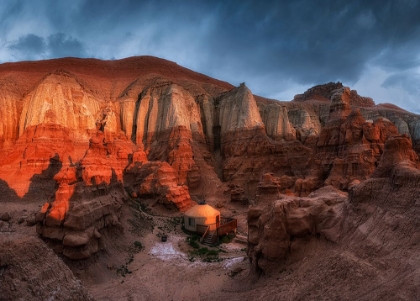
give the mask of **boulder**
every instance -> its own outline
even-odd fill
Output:
[[[289,255],[294,239],[309,236],[321,236],[330,241],[337,242],[341,234],[342,209],[347,201],[347,195],[330,186],[320,190],[318,195],[316,192],[304,198],[283,195],[273,203],[262,206],[251,207],[248,212],[248,256],[251,258],[253,266],[257,269],[264,269],[269,261],[285,260]]]

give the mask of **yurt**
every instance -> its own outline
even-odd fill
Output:
[[[209,205],[204,203],[205,204],[199,204],[185,212],[184,221],[184,225],[185,229],[190,231],[197,232],[204,232],[207,226],[209,226],[211,231],[216,230],[219,225],[220,221],[220,212]]]

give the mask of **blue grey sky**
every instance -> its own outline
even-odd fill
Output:
[[[3,0],[0,7],[0,62],[56,58],[69,56],[105,59],[116,59],[140,55],[151,55],[167,59],[191,69],[236,85],[244,81],[254,94],[280,100],[291,100],[295,94],[302,93],[313,85],[339,81],[357,91],[362,95],[372,97],[376,103],[392,103],[420,115],[420,0],[341,1],[337,0],[251,1],[244,0],[206,1],[193,1],[75,0],[69,1],[25,0]]]

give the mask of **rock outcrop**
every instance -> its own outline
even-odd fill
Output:
[[[194,205],[189,194],[188,186],[184,185],[178,185],[176,171],[167,162],[151,162],[146,164],[138,163],[130,167],[126,172],[124,178],[124,182],[127,189],[133,198],[148,198],[153,200],[151,204],[161,203],[171,210],[174,206],[181,211],[186,211]]]
[[[24,100],[24,105],[20,116],[19,129],[19,137],[27,127],[45,123],[51,123],[58,124],[68,129],[72,136],[72,140],[76,142],[81,141],[85,141],[89,139],[88,131],[95,129],[96,116],[100,109],[100,101],[95,98],[74,76],[64,71],[56,71],[43,79],[32,92],[27,95]]]
[[[337,90],[341,90],[345,87],[339,82],[335,83],[331,82],[326,84],[314,86],[302,94],[295,95],[293,101],[302,102],[310,100],[314,100],[329,101],[333,97]],[[348,89],[347,93],[349,97],[349,103],[354,106],[361,107],[371,107],[375,105],[374,101],[371,98],[358,95],[357,91],[346,88]]]
[[[94,300],[88,293],[86,289],[70,270],[41,240],[32,237],[30,238],[18,238],[14,240],[8,240],[0,239],[0,281],[1,293],[0,300],[64,300],[81,301]]]
[[[0,170],[1,178],[8,184],[8,188],[13,190],[20,197],[29,200],[38,200],[43,198],[48,199],[54,192],[56,184],[53,178],[58,171],[64,166],[69,165],[72,160],[80,154],[78,147],[72,142],[68,129],[60,125],[52,123],[45,123],[34,126],[31,126],[26,129],[16,142],[13,149],[7,152],[2,158],[0,162]]]
[[[268,136],[276,140],[280,140],[283,139],[288,141],[296,139],[296,130],[293,126],[289,120],[287,107],[273,104],[272,104],[265,107],[263,112],[261,112],[262,117],[266,130]],[[306,128],[308,124],[305,124],[306,120],[302,123],[302,127]]]
[[[243,83],[237,88],[232,90],[221,96],[218,107],[219,112],[218,113],[219,118],[217,126],[220,126],[220,130],[222,136],[230,132],[235,132],[241,130],[249,130],[258,127],[262,127],[263,125],[254,96],[248,88]]]
[[[280,195],[304,197],[325,186],[331,186],[344,191],[370,178],[378,166],[387,141],[396,135],[406,134],[413,144],[406,146],[414,152],[420,150],[420,117],[389,105],[375,105],[372,99],[360,96],[340,83],[331,83],[313,87],[290,102],[280,102],[255,96],[243,83],[237,87],[189,70],[167,61],[150,57],[139,57],[116,61],[83,60],[70,58],[38,62],[4,64],[0,65],[0,187],[4,197],[16,200],[35,200],[44,206],[37,219],[39,233],[59,252],[70,258],[86,258],[101,248],[100,235],[110,227],[119,227],[119,213],[127,197],[183,211],[193,205],[193,197],[223,203],[229,201],[269,206]]]
[[[149,57],[140,57],[114,62],[103,62],[88,60],[67,59],[26,64],[22,63],[1,65],[0,73],[6,75],[0,97],[2,122],[0,141],[3,146],[0,151],[5,159],[0,167],[1,178],[22,198],[30,190],[32,175],[43,173],[51,158],[57,156],[64,167],[85,162],[83,171],[86,183],[108,181],[112,174],[109,168],[105,174],[93,176],[95,169],[106,161],[84,156],[98,129],[103,133],[105,139],[122,141],[122,134],[135,144],[128,148],[122,148],[118,156],[132,157],[135,148],[143,150],[149,162],[167,162],[174,170],[177,186],[186,186],[194,195],[201,195],[205,189],[214,191],[224,183],[232,187],[231,200],[251,200],[268,190],[259,185],[263,174],[272,173],[277,180],[282,178],[281,192],[305,195],[325,184],[346,190],[351,182],[368,178],[376,166],[387,138],[396,132],[388,120],[396,125],[397,132],[411,135],[415,151],[420,145],[419,120],[416,116],[388,106],[374,106],[373,101],[338,83],[330,83],[312,88],[289,103],[281,103],[254,97],[243,83],[237,88],[165,61]],[[130,164],[124,160],[114,166],[118,180],[123,180],[124,169]],[[59,140],[65,143],[54,143]]]
[[[323,128],[317,143],[317,148],[315,158],[321,162],[322,169],[327,173],[325,184],[332,185],[340,189],[347,189],[349,184],[355,180],[361,181],[366,179],[372,174],[376,167],[383,152],[385,141],[390,137],[398,134],[396,127],[387,120],[379,119],[374,122],[365,120],[358,110],[352,112],[343,120],[330,123]]]
[[[296,139],[305,145],[311,147],[313,147],[320,133],[322,128],[319,116],[312,110],[308,108],[303,107],[303,108],[296,107],[288,111],[289,120],[296,132]]]
[[[132,153],[132,143],[123,135],[116,137],[110,141],[105,138],[105,133],[99,130],[93,136],[90,140],[90,146],[84,158],[76,164],[64,167],[55,175],[54,180],[58,183],[58,187],[53,198],[45,204],[36,217],[37,227],[37,233],[47,240],[56,253],[62,254],[71,259],[84,259],[99,251],[103,246],[101,239],[101,232],[113,227],[120,227],[119,219],[125,195],[122,184],[123,170],[128,163],[128,153]]]
[[[303,272],[306,276],[315,277],[307,271],[316,268],[317,279],[316,283],[322,279],[333,282],[334,293],[328,287],[318,288],[310,295],[306,292],[301,294],[307,297],[320,294],[334,295],[338,288],[340,297],[344,292],[348,299],[360,298],[365,301],[376,297],[384,300],[405,299],[413,299],[418,294],[419,272],[420,263],[416,248],[420,242],[418,216],[420,212],[418,199],[420,179],[419,158],[412,148],[411,141],[407,135],[398,135],[390,138],[385,143],[384,150],[377,168],[369,179],[356,183],[349,188],[349,197],[331,187],[324,187],[305,198],[288,197],[282,196],[271,205],[251,207],[248,214],[249,234],[249,255],[255,268],[267,272],[280,268],[285,272],[279,274],[286,279],[291,268],[297,269],[294,280]],[[346,287],[350,284],[353,289],[347,292],[339,282],[334,282],[337,277],[344,281]],[[374,291],[366,291],[366,280],[375,287]]]
[[[18,130],[16,122],[18,119],[18,108],[20,104],[17,100],[19,99],[19,95],[10,91],[6,84],[2,84],[4,85],[0,85],[0,107],[2,108],[0,111],[0,145],[1,149],[8,149],[12,147],[14,142],[18,136]]]
[[[321,236],[329,240],[337,242],[340,235],[340,222],[341,224],[343,206],[347,200],[347,195],[329,185],[314,192],[306,198],[299,198],[282,195],[275,201],[265,206],[259,206],[251,207],[248,212],[248,254],[255,269],[266,269],[271,261],[280,260],[285,260],[294,247],[294,239],[304,237],[310,235],[316,236]]]

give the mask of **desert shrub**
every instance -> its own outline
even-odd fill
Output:
[[[199,245],[197,241],[193,240],[189,239],[191,240],[188,240],[189,245],[196,249],[199,249]]]
[[[196,249],[199,249],[199,243],[198,243],[200,240],[200,236],[199,236],[195,234],[194,235],[187,237],[186,241],[187,241],[189,245]]]
[[[192,251],[189,252],[189,260],[191,261],[195,261],[196,257],[200,257],[203,262],[217,262],[222,260],[224,259],[219,258],[219,251],[217,250],[209,250],[208,248],[204,247],[196,250]]]
[[[208,248],[204,247],[205,248],[201,248],[197,250],[198,255],[206,255],[208,252],[209,251]]]
[[[230,243],[236,235],[233,233],[229,233],[225,235],[223,235],[220,239],[220,243]]]
[[[208,250],[207,254],[205,255],[210,256],[218,256],[219,254],[220,253],[216,250]]]
[[[134,245],[137,249],[142,249],[143,247],[141,242],[140,241],[136,241],[135,240]]]

